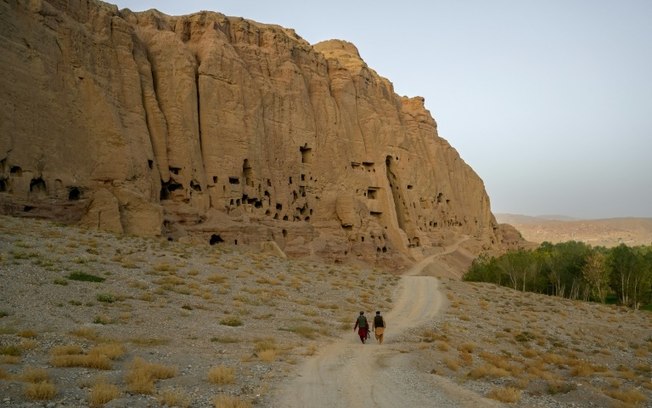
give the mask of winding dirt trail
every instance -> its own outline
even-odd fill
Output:
[[[394,308],[385,316],[387,327],[384,345],[378,345],[373,337],[365,344],[361,344],[357,334],[351,333],[322,349],[300,367],[298,376],[281,388],[273,405],[275,407],[301,408],[336,407],[349,408],[366,407],[391,408],[400,407],[454,407],[503,406],[493,401],[484,399],[462,388],[442,377],[417,371],[409,354],[401,351],[400,336],[409,329],[418,327],[434,319],[442,307],[443,299],[438,289],[438,280],[433,277],[419,275],[425,267],[442,256],[456,250],[461,241],[438,254],[427,257],[411,268],[402,278],[397,291],[397,301]]]

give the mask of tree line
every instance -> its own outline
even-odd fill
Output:
[[[582,242],[571,241],[555,244],[545,242],[532,251],[523,249],[509,252],[497,257],[481,256],[476,258],[462,279],[469,281],[489,282],[523,291],[528,291],[574,299],[607,303],[616,303],[638,309],[642,307],[652,308],[652,246],[642,246],[630,247],[624,244],[612,248],[592,247]]]

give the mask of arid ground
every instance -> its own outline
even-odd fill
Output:
[[[584,242],[592,246],[598,246],[613,247],[623,243],[629,246],[646,245],[652,245],[652,218],[618,218],[587,220],[579,220],[566,218],[542,217],[532,217],[509,214],[496,214],[497,222],[510,224],[520,231],[524,238],[531,242],[540,243],[545,241],[556,243],[574,240]]]
[[[495,286],[429,276],[450,267],[438,267],[445,252],[456,252],[454,245],[420,263],[405,274],[366,267],[325,263],[318,260],[290,260],[253,248],[183,244],[164,240],[118,236],[39,221],[1,216],[0,225],[0,405],[16,407],[141,407],[164,406],[194,407],[301,406],[454,406],[577,407],[645,406],[652,404],[652,315],[648,312],[522,293]],[[386,343],[362,345],[351,329],[358,311],[384,311],[388,324]]]

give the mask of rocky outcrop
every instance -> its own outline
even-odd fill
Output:
[[[354,258],[384,262],[418,257],[463,235],[470,236],[478,248],[496,247],[502,239],[481,180],[437,132],[437,126],[421,99],[396,96],[391,83],[368,67],[352,44],[337,40],[310,45],[292,30],[210,12],[172,18],[153,10],[136,14],[96,0],[11,0],[0,2],[0,61],[4,69],[0,82],[0,198],[4,212],[54,215],[54,208],[68,208],[67,219],[95,228],[140,235],[163,235],[175,240],[193,236],[212,243],[248,244],[272,241],[289,256],[320,255],[340,259]]]

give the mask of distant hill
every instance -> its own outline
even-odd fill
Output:
[[[584,242],[593,246],[601,246],[612,247],[624,243],[629,246],[644,245],[652,245],[652,218],[617,218],[586,220],[580,220],[562,216],[529,216],[513,214],[495,214],[497,222],[510,224],[520,231],[524,238],[529,241],[539,243],[546,241],[555,243],[573,240]]]

